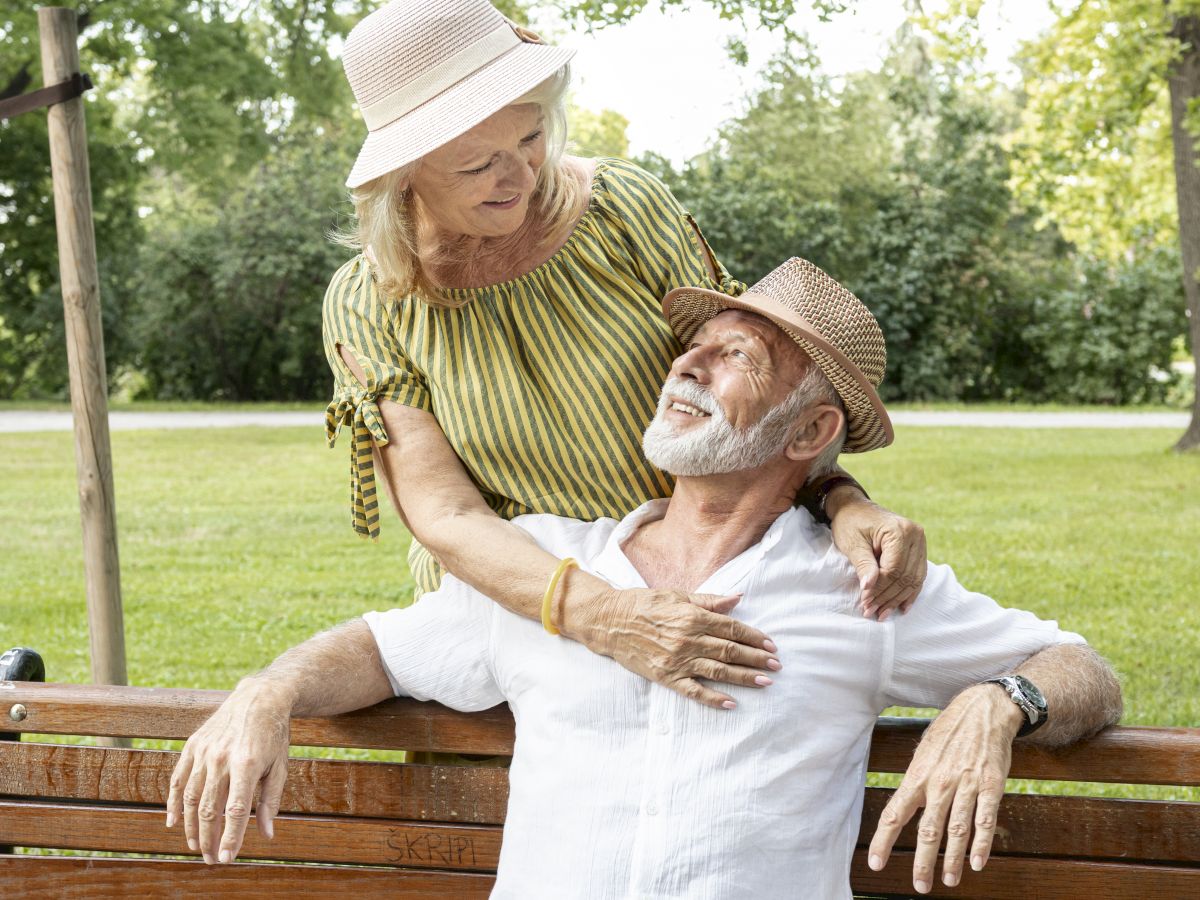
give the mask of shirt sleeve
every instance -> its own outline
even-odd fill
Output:
[[[380,397],[432,412],[432,403],[425,377],[414,367],[395,338],[384,299],[380,295],[366,261],[360,256],[339,269],[330,283],[323,303],[323,340],[326,356],[334,376],[334,392],[325,414],[326,439],[332,448],[344,424],[351,427],[351,523],[357,533],[377,540],[380,528],[379,496],[374,473],[371,440],[385,446],[389,439],[376,403]],[[367,375],[366,385],[360,382],[338,351],[341,345],[349,350]]]
[[[425,595],[420,601],[406,608],[365,614],[363,618],[374,637],[394,693],[424,701],[432,700],[461,711],[478,711],[493,707],[505,700],[494,675],[491,640],[494,603],[458,579],[448,575],[439,590]]]
[[[631,163],[620,161],[613,164],[614,179],[610,185],[631,236],[631,249],[640,279],[660,298],[674,288],[685,286],[701,287],[737,296],[746,290],[745,284],[733,278],[716,257],[693,217],[658,177]]]
[[[894,618],[892,665],[883,689],[885,705],[944,708],[957,693],[988,678],[1009,672],[1031,655],[1051,645],[1067,643],[1086,644],[1080,635],[1061,630],[1055,620],[1043,620],[1028,611],[1004,608],[987,596],[965,590],[948,566],[930,564],[925,586],[909,613]]]

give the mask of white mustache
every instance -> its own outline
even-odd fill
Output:
[[[660,415],[666,410],[670,403],[669,395],[687,403],[710,415],[714,415],[719,408],[710,391],[696,383],[677,377],[672,377],[667,380],[660,395],[659,408]]]

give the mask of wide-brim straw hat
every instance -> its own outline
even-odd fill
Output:
[[[350,32],[343,51],[343,66],[369,132],[345,185],[355,188],[413,161],[454,139],[516,100],[564,67],[574,51],[545,45],[537,35],[513,25],[486,0],[394,0],[362,19]]]
[[[891,421],[877,392],[886,367],[886,348],[881,328],[866,306],[851,292],[811,262],[792,257],[737,298],[716,291],[694,287],[672,289],[663,300],[663,313],[685,348],[702,325],[726,309],[751,311],[772,321],[788,334],[825,374],[844,403],[847,419],[847,438],[843,452],[863,452],[889,445],[894,437]]]

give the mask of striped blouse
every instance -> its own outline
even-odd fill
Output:
[[[455,309],[438,308],[410,295],[397,301],[381,296],[361,255],[337,271],[324,297],[324,347],[335,377],[334,397],[326,412],[326,435],[331,447],[344,424],[351,427],[352,527],[363,536],[379,536],[380,501],[373,469],[371,439],[382,445],[389,441],[376,403],[380,398],[431,411],[488,505],[506,520],[526,513],[546,513],[589,521],[602,517],[620,518],[650,499],[669,496],[671,479],[644,460],[639,439],[653,414],[664,377],[680,346],[660,312],[660,299],[672,288],[686,284],[716,288],[735,295],[745,289],[717,264],[719,283],[709,275],[710,251],[691,218],[660,180],[626,160],[597,160],[588,208],[563,247],[549,260],[520,278],[487,287],[449,290],[448,295],[467,302]],[[418,595],[438,588],[442,572],[430,553],[413,540],[408,558]],[[347,346],[368,376],[364,386],[348,368],[336,348]]]

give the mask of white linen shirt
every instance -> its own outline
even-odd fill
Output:
[[[720,568],[697,592],[724,595],[745,592],[732,615],[771,636],[783,666],[767,689],[720,686],[739,703],[735,710],[712,710],[649,681],[570,640],[546,634],[539,623],[510,613],[453,576],[411,608],[365,615],[396,693],[471,711],[508,701],[517,723],[509,802],[494,898],[720,898],[850,898],[849,867],[858,833],[871,729],[887,706],[943,707],[959,690],[1013,667],[1048,644],[1084,640],[1026,612],[1002,608],[989,598],[962,589],[948,567],[931,565],[923,590],[910,612],[879,624],[855,609],[859,591],[854,569],[804,509],[792,509],[778,518],[759,542]],[[586,523],[548,515],[523,516],[513,520],[556,557],[574,556],[582,567],[620,589],[646,585],[620,548],[636,527],[664,514],[668,501],[656,499],[624,518]]]

